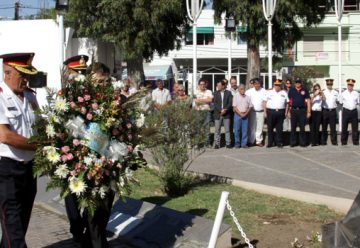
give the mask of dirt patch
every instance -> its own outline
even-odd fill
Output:
[[[310,248],[320,247],[319,243],[315,244],[308,240],[314,233],[319,232],[321,233],[321,225],[324,223],[316,222],[309,222],[293,220],[290,216],[261,216],[262,222],[259,229],[255,234],[248,237],[251,241],[253,245],[258,248],[291,248],[295,238],[299,239],[299,243],[303,245],[303,248]],[[234,247],[239,248],[246,247],[244,240],[241,236],[236,234],[232,241]],[[233,229],[233,234],[235,231]]]

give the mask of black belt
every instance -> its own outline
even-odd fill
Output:
[[[333,111],[337,109],[335,108],[329,109],[325,108],[322,109],[325,111]]]
[[[352,110],[346,109],[348,108],[342,108],[345,110],[350,112],[354,111],[358,111],[357,110],[356,108]]]
[[[256,111],[255,109],[254,112],[264,112],[264,110]]]
[[[0,157],[0,162],[2,161],[6,161],[15,163],[23,165],[26,165],[32,162],[32,160],[30,161],[19,161],[6,157]]]
[[[283,111],[286,109],[266,109],[269,111],[276,112]]]
[[[291,107],[291,110],[299,110],[306,109],[306,107]]]

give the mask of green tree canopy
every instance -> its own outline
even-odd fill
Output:
[[[327,0],[314,0],[310,1],[306,0],[278,0],[274,16],[272,20],[273,28],[273,50],[281,54],[285,49],[293,46],[295,42],[301,39],[303,35],[301,28],[300,23],[306,27],[318,24],[322,21],[325,16],[326,10]],[[262,0],[214,0],[213,7],[215,11],[214,19],[216,23],[220,23],[223,12],[228,16],[233,16],[238,23],[247,27],[248,63],[247,83],[252,77],[258,77],[260,73],[260,63],[259,48],[260,44],[267,45],[267,22],[263,13]],[[322,9],[318,6],[324,6]]]
[[[151,60],[154,54],[165,55],[171,50],[179,48],[184,34],[187,21],[186,16],[186,2],[183,0],[120,0],[72,0],[70,3],[70,11],[68,17],[70,25],[74,27],[79,36],[84,36],[91,37],[105,41],[111,42],[121,49],[122,55],[127,63],[129,76],[132,81],[137,83],[144,79],[143,66],[142,67],[143,59]]]

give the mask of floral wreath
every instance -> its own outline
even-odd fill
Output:
[[[130,191],[130,182],[137,182],[132,176],[132,170],[146,163],[139,151],[140,137],[139,133],[143,124],[143,116],[138,106],[141,99],[141,92],[128,99],[124,104],[113,86],[120,82],[114,82],[109,78],[102,80],[97,80],[93,74],[86,77],[82,75],[76,76],[70,75],[65,81],[65,87],[57,92],[48,88],[48,104],[40,110],[34,128],[37,135],[32,137],[30,141],[39,144],[35,157],[34,173],[36,176],[47,175],[50,179],[46,189],[60,188],[62,198],[70,194],[76,194],[80,209],[87,208],[92,214],[111,191],[121,196]]]

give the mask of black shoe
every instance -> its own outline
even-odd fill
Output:
[[[283,148],[283,146],[284,145],[280,144],[276,146],[279,148]]]
[[[215,145],[214,148],[215,149],[219,149],[221,147],[219,145]]]
[[[353,143],[354,146],[359,146],[359,143]]]
[[[338,146],[338,143],[332,143],[333,146]]]
[[[319,145],[317,144],[311,144],[312,147],[317,146]],[[305,146],[304,144],[303,148]]]
[[[291,144],[290,147],[295,147],[296,145],[295,144]]]
[[[340,145],[345,146],[347,145],[347,143],[343,143]]]
[[[226,145],[227,150],[228,149],[232,149],[232,146],[230,145]]]
[[[308,147],[305,145],[300,145],[300,147]]]
[[[269,144],[265,147],[270,148],[274,146]]]

